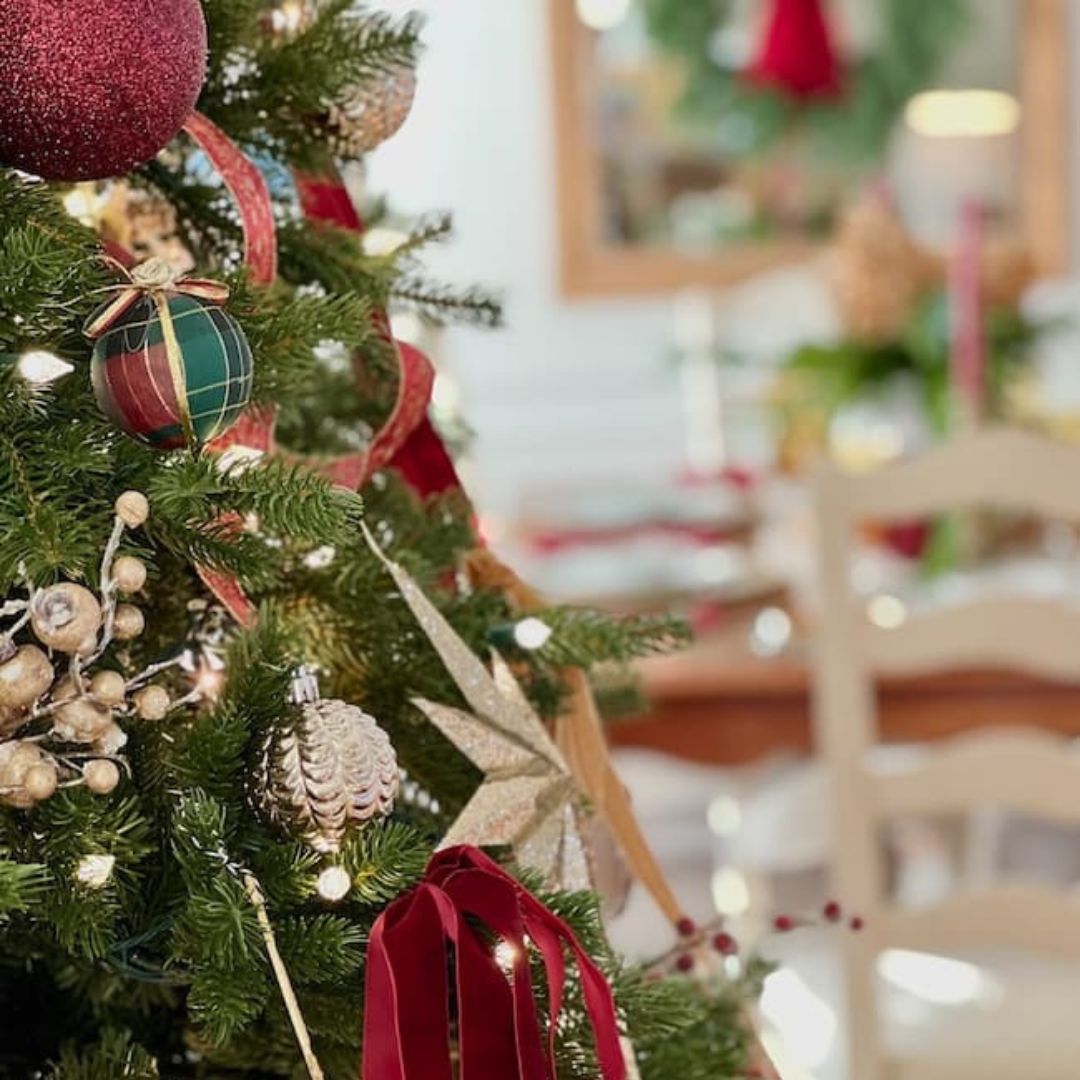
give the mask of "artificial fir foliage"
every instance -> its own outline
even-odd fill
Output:
[[[229,286],[228,313],[251,346],[254,407],[276,411],[276,444],[258,460],[187,447],[164,453],[132,438],[100,411],[89,380],[92,348],[81,328],[119,286],[95,228],[75,221],[63,208],[67,190],[0,169],[0,605],[24,588],[71,582],[101,591],[101,555],[120,513],[126,524],[114,569],[138,594],[146,629],[112,640],[101,663],[130,680],[149,669],[175,709],[133,683],[120,783],[106,795],[74,782],[29,809],[0,806],[0,1075],[68,1080],[168,1077],[299,1077],[305,1070],[274,953],[278,954],[326,1077],[359,1076],[368,940],[379,916],[420,882],[434,850],[483,778],[413,703],[419,699],[461,709],[467,702],[361,530],[366,524],[380,549],[409,572],[464,643],[482,658],[519,615],[499,590],[469,583],[461,567],[476,543],[468,500],[456,489],[423,500],[393,469],[378,472],[356,493],[320,473],[319,460],[362,450],[395,406],[398,366],[380,312],[401,305],[432,317],[497,322],[498,306],[484,294],[428,283],[417,262],[422,246],[447,234],[445,221],[423,222],[393,255],[371,255],[355,232],[303,222],[293,173],[329,167],[329,123],[356,101],[357,87],[416,64],[420,27],[331,0],[311,4],[312,18],[293,33],[279,34],[266,0],[203,0],[211,49],[200,109],[258,161],[270,178],[277,218],[279,278],[257,287],[242,264],[243,229],[229,198],[195,144],[181,135],[160,157],[117,183],[168,202],[178,244],[193,257],[192,275]],[[324,696],[363,709],[389,737],[403,773],[394,813],[355,824],[327,851],[316,850],[302,830],[283,830],[265,812],[264,748],[295,719],[289,692],[300,664],[317,669]],[[744,1075],[748,1050],[741,1005],[734,988],[668,979],[622,965],[605,943],[594,895],[548,891],[527,874],[524,882],[570,927],[612,984],[620,1021],[646,1080],[713,1080]],[[537,649],[510,648],[505,655],[540,718],[552,720],[567,698],[563,671],[655,652],[680,640],[681,630],[666,619],[607,621],[592,613],[538,611],[553,634]],[[559,1078],[586,1080],[598,1075],[594,1044],[578,980],[571,978],[559,1022],[556,1055]],[[258,611],[250,626],[237,626],[203,583],[211,571],[233,577]],[[43,353],[72,367],[49,383],[28,380],[27,356]],[[542,967],[531,955],[539,1014],[551,1015]],[[26,646],[30,632],[4,611],[0,631]]]

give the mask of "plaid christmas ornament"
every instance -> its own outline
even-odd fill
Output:
[[[130,283],[120,286],[119,295],[89,320],[86,335],[96,339],[92,360],[92,380],[96,399],[103,412],[124,432],[158,449],[197,448],[231,428],[251,399],[253,365],[250,348],[237,322],[220,307],[228,292],[217,282],[177,279],[156,259],[132,271]]]

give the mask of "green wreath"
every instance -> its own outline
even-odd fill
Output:
[[[845,92],[836,99],[797,103],[775,89],[756,86],[741,78],[741,71],[716,59],[714,44],[731,14],[734,0],[644,0],[646,23],[650,36],[665,51],[682,58],[687,70],[687,81],[679,109],[685,120],[711,128],[724,151],[740,157],[764,153],[795,128],[807,135],[809,150],[821,158],[856,166],[880,157],[897,119],[909,98],[933,81],[953,46],[969,22],[968,0],[883,0],[883,45],[877,52],[845,61]]]

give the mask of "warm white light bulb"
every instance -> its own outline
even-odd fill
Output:
[[[108,883],[112,876],[116,861],[116,856],[109,854],[87,854],[80,859],[75,872],[75,878],[78,883],[89,888],[98,889],[103,887]]]
[[[352,881],[348,872],[342,866],[330,866],[323,870],[319,876],[316,887],[319,895],[322,899],[332,902],[340,901],[348,894],[352,886]]]
[[[520,648],[531,651],[542,648],[552,636],[553,631],[546,623],[535,617],[528,617],[518,622],[515,626],[513,632],[514,640]]]
[[[313,569],[323,569],[329,566],[333,562],[336,555],[336,549],[330,545],[324,545],[313,550],[303,557],[304,564]]]
[[[521,954],[520,950],[514,945],[508,941],[502,940],[495,947],[494,956],[497,966],[508,976],[512,974]]]
[[[742,811],[738,800],[731,795],[723,794],[714,798],[707,808],[707,819],[709,827],[713,834],[719,837],[730,837],[735,835],[740,829],[742,822]]]
[[[745,875],[734,867],[727,866],[718,868],[713,873],[711,883],[714,906],[719,914],[730,917],[736,917],[745,913],[750,906],[749,886]]]
[[[910,99],[905,108],[905,121],[912,131],[924,137],[953,138],[1002,136],[1011,134],[1017,130],[1021,119],[1021,106],[1014,96],[1000,91],[975,89],[941,89],[921,92]]]
[[[631,5],[631,0],[576,0],[576,8],[579,19],[589,28],[598,31],[606,31],[617,27],[628,15]]]
[[[281,5],[273,11],[271,16],[272,28],[276,33],[290,35],[295,33],[302,28],[307,16],[306,6],[303,0],[286,0]]]
[[[203,701],[214,702],[220,697],[226,683],[226,675],[223,670],[214,666],[204,658],[200,660],[198,668],[195,674],[194,689]]]
[[[64,196],[62,201],[66,213],[73,218],[87,225],[93,224],[98,202],[96,190],[92,184],[80,183],[74,187]]]
[[[776,607],[766,607],[760,611],[754,619],[750,643],[752,651],[757,655],[766,656],[774,656],[782,652],[790,642],[794,626],[790,617],[783,609]]]
[[[17,365],[20,375],[28,382],[41,385],[50,383],[74,370],[73,365],[45,350],[32,350],[22,354],[19,358]]]
[[[408,234],[400,230],[387,227],[376,227],[365,232],[362,241],[364,253],[374,257],[390,256],[409,240]]]
[[[908,613],[907,607],[901,599],[895,596],[887,594],[879,594],[871,599],[867,604],[868,617],[873,624],[881,629],[892,630],[899,628],[906,621]]]

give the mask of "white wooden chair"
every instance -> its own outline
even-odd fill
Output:
[[[1080,681],[1080,610],[1045,599],[988,599],[909,618],[894,630],[875,628],[851,600],[850,557],[854,529],[861,520],[909,520],[966,506],[989,505],[1033,513],[1047,519],[1080,520],[1080,449],[1014,430],[991,427],[868,475],[848,476],[828,468],[817,487],[825,606],[815,667],[815,719],[820,752],[826,763],[834,812],[833,887],[846,906],[865,915],[865,931],[844,938],[851,1035],[851,1080],[938,1076],[929,1061],[910,1071],[886,1063],[878,1017],[876,959],[886,947],[944,952],[983,947],[1006,947],[1080,958],[1080,904],[1046,886],[989,882],[979,889],[967,884],[940,903],[926,908],[898,908],[887,896],[880,838],[883,824],[903,815],[969,814],[981,807],[1004,807],[1049,820],[1080,825],[1080,758],[1070,753],[1066,739],[1034,731],[982,731],[928,747],[910,768],[877,773],[868,760],[877,735],[874,677],[962,667],[1004,667],[1064,681]],[[1060,1078],[1080,1075],[1076,1057],[1061,1064]],[[1002,1073],[1023,1080],[1048,1074],[1033,1069]]]

